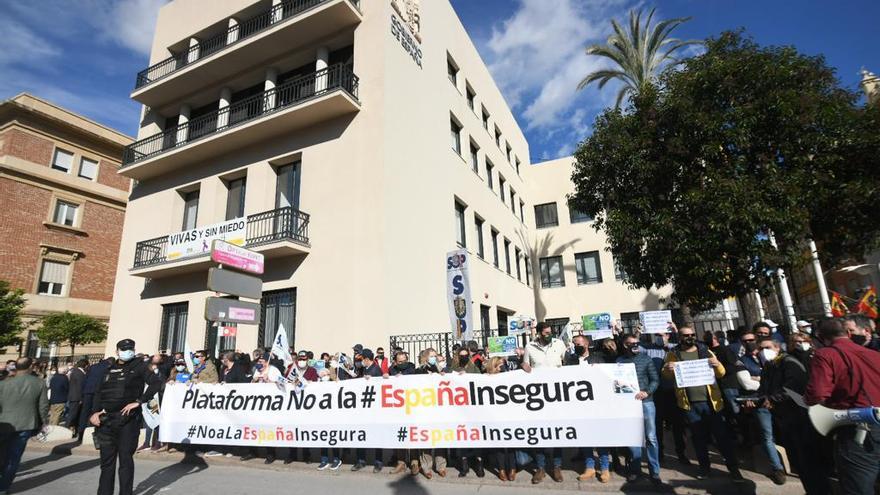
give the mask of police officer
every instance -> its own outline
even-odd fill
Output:
[[[161,388],[161,378],[149,370],[148,363],[141,359],[135,359],[135,342],[130,339],[123,339],[117,343],[117,358],[108,368],[101,379],[95,394],[90,423],[96,427],[95,439],[100,451],[101,471],[97,495],[113,495],[117,457],[119,462],[120,495],[131,495],[133,490],[134,465],[133,456],[137,447],[141,422],[141,404],[148,402]]]

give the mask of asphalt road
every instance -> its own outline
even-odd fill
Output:
[[[457,479],[455,469],[450,469],[450,477],[443,480],[390,475],[387,468],[381,475],[370,472],[351,473],[346,464],[338,472],[317,472],[314,464],[296,463],[286,466],[279,462],[267,467],[257,460],[242,463],[236,459],[211,458],[206,461],[193,456],[184,460],[179,456],[140,454],[136,458],[135,494],[182,493],[189,495],[205,495],[254,493],[288,495],[321,493],[384,494],[414,494],[462,495],[471,493],[506,495],[585,492],[626,493],[653,493],[648,484],[626,485],[617,477],[605,486],[596,482],[578,483],[572,471],[566,471],[566,482],[558,484],[548,480],[537,486],[532,486],[528,474],[523,472],[514,483],[502,483],[489,474],[482,481],[471,475],[463,480]],[[76,495],[96,492],[99,469],[97,457],[93,454],[58,455],[30,448],[26,453],[11,493],[50,495]],[[786,486],[776,487],[764,478],[754,477],[745,484],[734,485],[721,471],[709,481],[697,481],[687,476],[670,472],[665,477],[677,494],[731,494],[772,493],[776,495],[802,493],[797,479],[790,479]]]

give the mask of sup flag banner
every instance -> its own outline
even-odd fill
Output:
[[[290,353],[286,330],[283,324],[280,324],[273,342],[271,353],[284,362],[285,367],[286,367],[293,363],[293,359]]]
[[[447,299],[454,340],[473,340],[472,315],[472,309],[468,268],[470,256],[465,248],[447,253],[446,260],[447,286]]]
[[[529,373],[520,370],[493,375],[453,374],[414,375],[329,382],[309,382],[301,390],[282,384],[167,384],[161,406],[160,441],[175,443],[292,447],[351,447],[396,449],[603,446],[641,446],[644,440],[642,404],[635,397],[635,390],[620,386],[619,378],[597,367],[573,366],[569,367],[536,369]]]

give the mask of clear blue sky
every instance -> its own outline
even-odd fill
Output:
[[[665,0],[655,3],[624,0],[450,0],[503,91],[529,141],[533,162],[570,154],[577,142],[588,135],[595,115],[614,100],[615,89],[574,91],[579,80],[601,62],[583,55],[585,45],[605,40],[611,17],[622,18],[631,6],[657,6],[660,18],[687,16],[693,17],[674,34],[682,38],[702,38],[742,26],[760,44],[792,44],[806,54],[824,54],[844,84],[856,89],[861,67],[880,73],[880,0],[829,1],[825,0],[771,1],[735,0]],[[139,106],[128,99],[137,71],[146,66],[156,9],[166,0],[44,0],[32,2],[10,1],[0,3],[0,98],[5,99],[25,90],[134,136]]]

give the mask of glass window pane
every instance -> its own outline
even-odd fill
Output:
[[[195,228],[197,221],[198,209],[199,191],[197,190],[185,194],[184,199],[185,203],[184,208],[184,215],[182,227],[183,230],[187,230]]]
[[[73,164],[73,154],[69,152],[60,149],[56,149],[55,152],[52,167],[53,169],[60,170],[68,173],[71,169]]]
[[[98,163],[95,161],[86,158],[82,158],[81,161],[79,173],[79,176],[90,180],[94,180],[96,176]]]

